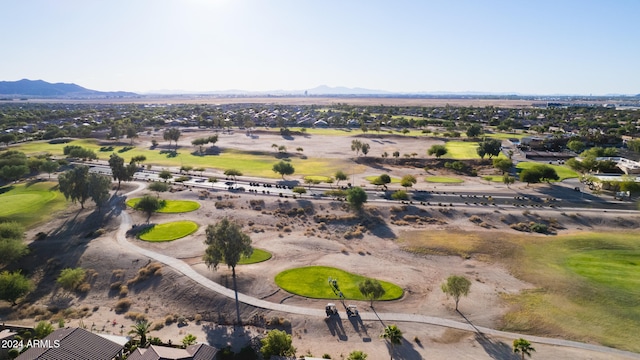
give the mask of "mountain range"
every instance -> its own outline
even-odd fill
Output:
[[[51,83],[41,80],[33,80],[23,79],[16,81],[0,81],[0,96],[7,96],[31,97],[44,98],[99,98],[126,97],[137,96],[137,94],[130,92],[119,91],[115,92],[105,92],[88,89],[73,83]]]
[[[106,92],[88,89],[73,83],[51,83],[41,80],[33,80],[24,79],[17,81],[0,81],[0,97],[7,98],[11,97],[30,98],[73,98],[77,99],[138,97],[148,95],[207,95],[230,96],[343,96],[398,97],[487,97],[511,97],[534,96],[515,93],[467,92],[394,92],[361,88],[335,87],[324,85],[304,90],[249,91],[236,89],[220,91],[199,91],[165,90],[152,91],[142,94],[124,91]],[[609,94],[602,97],[640,97],[640,95]],[[577,95],[559,94],[545,96],[585,96]]]

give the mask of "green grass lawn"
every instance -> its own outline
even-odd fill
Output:
[[[425,178],[425,181],[431,183],[461,183],[465,181],[463,180],[458,178],[439,176],[429,176]]]
[[[269,260],[272,256],[272,254],[264,250],[263,250],[255,248],[253,250],[253,254],[248,258],[243,258],[237,263],[240,265],[245,265],[257,263],[262,262]]]
[[[152,242],[159,242],[172,241],[190,235],[198,229],[198,224],[192,221],[176,221],[167,223],[154,225],[149,229],[138,236],[142,240]]]
[[[576,172],[565,166],[560,165],[556,165],[544,164],[551,167],[555,169],[560,179],[558,180],[560,181],[571,178],[576,178],[579,176]],[[545,163],[531,162],[521,162],[516,165],[517,172],[525,169],[529,169],[536,165],[543,164]]]
[[[278,286],[287,291],[294,294],[311,298],[324,299],[338,299],[329,286],[328,279],[330,277],[338,280],[338,284],[346,299],[357,300],[368,300],[363,297],[358,288],[358,284],[368,278],[363,276],[350,273],[336,268],[320,266],[310,266],[287,270],[280,273],[276,276],[275,281]],[[388,282],[380,281],[381,285],[386,291],[384,296],[379,300],[394,300],[400,298],[403,294],[403,290],[398,286]]]
[[[99,152],[101,145],[95,140],[75,140],[65,144],[50,144],[46,142],[30,142],[16,146],[15,150],[22,151],[29,155],[47,153],[58,156],[62,156],[64,146],[71,145],[79,145],[94,150],[100,159],[105,160],[114,152],[129,162],[131,157],[142,155],[146,157],[145,164],[152,164],[162,166],[174,166],[189,165],[195,167],[213,168],[222,170],[232,168],[240,170],[244,175],[271,178],[280,178],[280,175],[272,170],[273,165],[279,161],[275,153],[267,152],[251,152],[232,149],[223,149],[219,155],[209,155],[201,156],[192,154],[196,148],[184,146],[178,148],[177,156],[171,156],[165,153],[160,153],[161,150],[153,150],[146,148],[137,147],[122,153],[117,152],[125,145],[115,145],[113,151],[105,152]],[[343,160],[323,158],[310,158],[302,159],[298,157],[291,157],[291,163],[295,169],[295,175],[316,175],[327,176],[327,174],[333,174],[338,170],[355,167],[347,160]],[[355,166],[356,171],[361,172],[363,166]],[[110,146],[106,141],[105,146]]]
[[[31,184],[25,183],[6,186],[0,188],[0,221],[15,221],[27,227],[49,220],[56,212],[65,208],[68,203],[65,199],[63,194],[57,190],[57,183],[51,182],[40,182]]]
[[[478,144],[477,142],[455,141],[447,141],[445,145],[447,152],[442,158],[459,160],[474,159],[480,159],[480,157],[477,153]],[[505,158],[506,156],[501,152],[498,157]]]
[[[486,175],[481,177],[481,179],[486,182],[485,178],[489,178],[492,183],[503,183],[503,175]]]
[[[534,289],[523,291],[517,294],[501,294],[512,309],[501,320],[501,330],[535,335],[550,336],[597,343],[640,353],[640,342],[636,341],[640,329],[640,232],[635,231],[600,233],[586,232],[556,236],[540,236],[494,232],[413,231],[404,233],[399,241],[406,249],[417,253],[471,256],[502,263],[518,278],[533,285]],[[468,301],[473,301],[474,291],[472,285]]]
[[[182,200],[165,200],[165,206],[156,212],[161,213],[182,213],[194,211],[200,208],[200,204],[196,201]],[[134,208],[141,198],[133,198],[127,200],[126,203],[129,207]]]
[[[332,177],[326,176],[314,175],[316,176],[311,175],[310,176],[306,176],[305,175],[304,180],[310,180],[324,182],[328,181],[332,179]]]

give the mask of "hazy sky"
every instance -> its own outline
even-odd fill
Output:
[[[0,80],[39,79],[51,82],[72,82],[91,89],[106,91],[122,90],[140,92],[165,89],[198,91],[236,89],[250,90],[307,89],[321,85],[355,87],[402,92],[435,91],[455,91],[516,92],[530,94],[640,94],[640,1],[636,0],[436,0],[361,0],[107,0],[3,0],[0,15]]]

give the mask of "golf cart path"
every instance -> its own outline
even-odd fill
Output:
[[[506,332],[479,326],[475,326],[467,322],[462,322],[443,318],[407,313],[392,313],[358,312],[362,320],[374,321],[405,322],[421,323],[440,326],[506,338],[525,338],[531,342],[536,343],[576,348],[610,354],[622,355],[634,359],[640,359],[640,354],[630,352],[602,346],[566,340],[542,337]],[[118,244],[128,249],[164,264],[195,281],[202,286],[217,293],[232,299],[236,298],[235,292],[209,279],[197,272],[190,266],[181,260],[140,247],[128,241],[126,235],[127,231],[132,227],[132,221],[130,215],[124,210],[120,213],[121,223],[116,236]],[[311,316],[321,318],[326,317],[325,309],[316,309],[270,302],[253,297],[239,292],[236,296],[240,302],[259,308],[293,314]],[[129,196],[146,189],[146,183],[138,183],[138,188],[122,195]]]

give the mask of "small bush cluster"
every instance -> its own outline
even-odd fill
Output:
[[[133,278],[127,281],[127,285],[131,285],[145,280],[151,277],[156,276],[162,276],[162,265],[157,262],[152,262],[138,270],[137,275]]]
[[[132,301],[126,298],[124,298],[117,301],[114,307],[114,311],[118,314],[124,313],[128,311],[132,304]]]
[[[544,234],[549,233],[549,228],[546,224],[533,222],[526,223],[524,222],[521,222],[510,225],[511,228],[518,231],[527,232],[531,232],[542,233]]]
[[[234,203],[230,201],[216,201],[214,205],[215,205],[216,209],[234,208]]]

